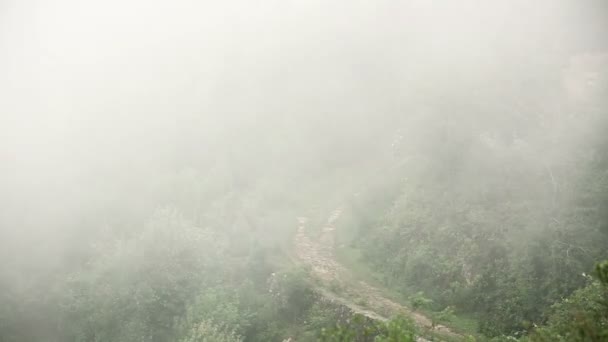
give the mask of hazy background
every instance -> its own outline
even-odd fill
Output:
[[[295,224],[280,204],[296,212],[307,208],[357,177],[364,178],[385,167],[394,156],[391,146],[397,138],[405,150],[442,153],[445,149],[428,143],[447,129],[451,138],[463,132],[510,148],[519,140],[533,145],[542,120],[547,136],[573,126],[563,119],[588,98],[608,59],[608,4],[603,1],[96,1],[4,1],[0,1],[0,266],[3,284],[63,267],[77,255],[88,255],[88,243],[108,227],[127,232],[146,221],[158,206],[175,205],[197,224],[204,224],[199,208],[226,192],[259,199],[271,213],[287,216],[270,228],[258,222],[254,231],[292,232]],[[593,135],[584,133],[563,141],[563,152]],[[583,122],[581,132],[600,132],[596,119]],[[526,158],[537,160],[548,155],[533,147]],[[303,197],[313,184],[319,187],[316,197]],[[247,209],[256,221],[256,204]]]

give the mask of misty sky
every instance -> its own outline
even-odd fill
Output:
[[[192,157],[227,153],[236,146],[247,146],[253,155],[260,152],[255,146],[261,141],[276,142],[278,150],[287,139],[314,140],[316,131],[364,137],[369,123],[416,103],[440,100],[433,97],[443,89],[450,93],[465,85],[481,89],[522,77],[538,66],[539,56],[558,55],[597,49],[603,37],[606,5],[595,1],[583,6],[577,1],[259,1],[4,1],[0,3],[0,195],[5,212],[0,231],[25,222],[38,227],[46,217],[67,218],[77,211],[114,200],[119,194],[153,192],[162,185],[163,172],[192,166]],[[280,135],[284,127],[302,127],[300,137]]]

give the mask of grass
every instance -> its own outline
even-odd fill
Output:
[[[367,301],[363,298],[360,298],[356,300],[355,304],[356,304],[362,307],[366,307],[368,305]]]
[[[356,277],[373,285],[381,285],[381,277],[380,273],[374,272],[366,263],[362,262],[362,255],[360,250],[350,247],[345,246],[336,248],[336,260],[352,272]]]
[[[360,250],[349,246],[336,247],[336,257],[337,261],[350,270],[353,275],[356,279],[361,280],[379,289],[387,297],[405,305],[409,307],[406,295],[399,293],[393,289],[387,288],[382,281],[382,274],[372,269],[368,264],[363,261],[363,257]],[[454,314],[449,321],[440,323],[448,326],[456,332],[466,335],[474,336],[479,341],[484,341],[483,337],[477,333],[478,323],[474,318],[460,314]],[[428,310],[417,310],[430,317],[436,312]],[[440,336],[435,333],[429,333],[432,335]],[[445,335],[441,338],[445,339]]]
[[[475,337],[476,341],[484,341],[487,339],[478,333],[478,321],[471,317],[464,314],[452,314],[449,320],[440,320],[439,324],[447,326],[453,331],[457,333],[461,334],[465,336],[471,336]],[[430,317],[437,313],[433,311],[424,309],[419,309],[418,311]]]
[[[453,330],[465,334],[470,334],[476,336],[478,329],[478,321],[475,319],[461,314],[459,315],[453,315],[453,318],[448,323]]]
[[[363,257],[361,251],[356,248],[345,246],[336,248],[335,254],[337,261],[350,271],[356,280],[361,280],[376,288],[386,297],[394,300],[400,303],[406,303],[407,299],[400,293],[386,287],[382,281],[383,275],[380,273],[372,269],[369,264],[363,262]]]
[[[352,276],[353,280],[361,280],[378,289],[384,296],[402,304],[407,307],[410,307],[408,300],[408,293],[392,289],[385,285],[383,274],[373,269],[369,264],[365,262],[361,250],[350,246],[350,243],[353,239],[353,232],[347,229],[349,218],[348,213],[345,213],[337,225],[343,229],[337,229],[338,232],[337,236],[338,244],[335,248],[335,256],[338,262],[346,268]],[[450,327],[453,331],[461,334],[465,336],[471,336],[475,337],[476,341],[484,341],[487,339],[477,333],[478,323],[475,319],[461,314],[454,314],[449,321],[439,323]],[[426,337],[435,338],[446,342],[455,341],[462,341],[462,338],[451,337],[445,336],[439,333],[430,331],[422,332]],[[340,293],[345,291],[344,287],[337,282],[330,284],[330,289],[335,293]],[[364,298],[354,297],[352,300],[359,306],[366,307],[368,304]],[[423,309],[418,311],[430,317],[437,313]],[[315,227],[311,222],[307,222],[306,227]],[[308,234],[315,234],[311,229],[307,229]]]

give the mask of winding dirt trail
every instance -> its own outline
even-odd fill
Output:
[[[351,272],[336,261],[334,252],[335,230],[335,223],[341,216],[343,209],[339,208],[332,212],[327,221],[321,229],[319,236],[315,239],[310,237],[306,230],[307,217],[297,217],[298,225],[297,232],[295,236],[295,253],[300,262],[310,267],[311,275],[321,281],[321,291],[323,295],[341,303],[355,312],[375,320],[385,321],[389,318],[399,314],[410,317],[420,328],[427,332],[432,332],[454,339],[464,338],[463,336],[452,331],[448,327],[441,325],[433,326],[431,318],[414,311],[384,296],[380,290],[363,281],[356,281]],[[427,341],[420,337],[419,341]]]

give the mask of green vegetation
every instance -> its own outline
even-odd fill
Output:
[[[576,291],[570,296],[552,306],[548,318],[548,322],[546,326],[535,330],[530,337],[531,341],[543,342],[548,341],[604,341],[608,339],[608,260],[597,265],[595,278],[588,276],[588,285]]]
[[[355,315],[347,324],[339,324],[330,329],[324,329],[320,336],[319,342],[339,342],[358,341],[362,342],[366,341],[383,342],[416,342],[416,329],[411,321],[403,317],[397,317],[386,323],[381,323],[370,321],[359,315]]]
[[[437,341],[608,342],[608,175],[608,2],[543,0],[481,1],[199,1],[103,2],[6,0],[0,6],[0,342],[348,342],[411,342],[421,338]]]

